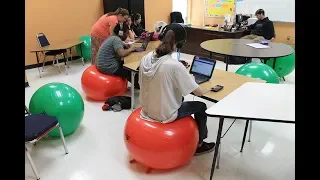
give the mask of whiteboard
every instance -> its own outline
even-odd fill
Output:
[[[265,10],[265,16],[268,17],[272,21],[291,22],[295,22],[295,0],[237,0],[236,7],[236,13],[239,14],[250,14],[255,15],[256,10],[261,9]]]

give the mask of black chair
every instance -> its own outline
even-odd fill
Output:
[[[44,70],[45,63],[46,61],[46,57],[49,56],[53,56],[54,58],[52,66],[53,65],[54,67],[55,61],[57,65],[60,73],[61,73],[61,71],[58,58],[57,56],[61,56],[62,58],[66,59],[65,66],[66,74],[68,74],[67,71],[67,66],[69,69],[68,63],[68,59],[66,55],[65,57],[65,53],[67,53],[67,50],[65,49],[60,49],[56,50],[52,50],[44,52],[44,57],[42,69],[42,73]],[[36,36],[38,42],[40,47],[43,48],[49,46],[50,44],[47,38],[44,33],[38,33]]]
[[[50,132],[57,127],[58,127],[65,151],[66,154],[68,154],[68,150],[66,146],[64,136],[60,125],[56,117],[47,115],[45,114],[30,114],[30,113],[27,107],[25,105],[25,152],[26,154],[33,171],[34,171],[37,180],[41,178],[40,177],[34,164],[27,147],[26,144],[30,144],[28,143],[34,144],[49,133]]]
[[[170,23],[184,23],[184,21],[182,17],[182,13],[180,12],[171,12],[170,15]]]

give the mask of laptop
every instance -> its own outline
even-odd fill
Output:
[[[196,83],[199,84],[209,81],[211,79],[215,66],[216,62],[217,61],[212,59],[196,56],[195,55],[190,69],[190,74],[194,75]]]
[[[137,47],[135,50],[135,52],[140,52],[145,51],[147,47],[150,40],[150,36],[149,36],[145,38],[141,46],[142,47]]]

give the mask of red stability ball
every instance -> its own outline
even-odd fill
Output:
[[[141,107],[132,113],[127,120],[125,127],[124,139],[128,152],[134,158],[129,162],[137,162],[147,167],[146,173],[149,173],[153,169],[172,169],[187,164],[191,159],[196,151],[198,145],[199,135],[197,125],[191,115],[190,116],[177,120],[171,123],[164,124],[160,123],[147,121],[140,118]]]
[[[108,75],[101,73],[98,71],[95,65],[91,65],[84,71],[81,78],[81,82],[82,88],[87,97],[90,99],[98,101],[104,101],[110,97],[122,95],[126,90],[127,88],[127,80],[122,78],[118,76]]]

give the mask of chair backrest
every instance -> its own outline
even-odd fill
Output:
[[[44,33],[38,33],[36,36],[38,42],[40,47],[45,47],[50,45],[50,44]]]
[[[170,15],[170,23],[184,23],[184,21],[182,17],[182,13],[180,12],[171,12]]]

